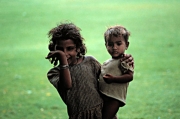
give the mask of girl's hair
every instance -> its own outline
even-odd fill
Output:
[[[117,37],[122,36],[125,40],[126,44],[127,43],[130,35],[130,33],[125,27],[118,25],[114,25],[116,26],[112,26],[108,28],[104,34],[105,43],[114,36],[115,37]]]
[[[50,37],[49,44],[48,48],[49,48],[50,51],[53,51],[55,47],[56,42],[60,40],[66,40],[70,39],[76,44],[76,48],[79,48],[80,50],[77,55],[78,56],[85,55],[87,50],[85,44],[83,43],[84,39],[81,35],[80,33],[81,29],[72,23],[67,22],[63,23],[60,23],[60,25],[56,25],[58,26],[52,29],[48,32],[48,36]]]

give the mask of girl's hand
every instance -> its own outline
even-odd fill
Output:
[[[123,61],[124,61],[134,68],[134,59],[131,54],[124,54],[124,57],[120,60]]]
[[[105,82],[109,84],[113,82],[112,78],[113,80],[113,76],[109,74],[107,74],[103,76],[103,78],[105,81]]]
[[[65,53],[61,51],[57,50],[58,51],[50,51],[46,58],[47,59],[49,59],[52,65],[53,63],[54,65],[55,67],[58,63],[59,60],[60,62],[64,59],[66,59]]]

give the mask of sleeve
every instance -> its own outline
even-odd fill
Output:
[[[122,73],[126,73],[128,70],[132,72],[134,72],[134,68],[124,61],[120,63],[120,68],[122,72]]]
[[[57,67],[54,68],[49,71],[48,70],[47,77],[48,79],[52,85],[56,88],[57,88],[59,80],[60,75],[59,77],[60,73],[60,69]]]
[[[92,57],[92,61],[94,65],[94,69],[96,74],[97,79],[99,79],[99,76],[101,72],[101,65],[95,58],[91,56]]]

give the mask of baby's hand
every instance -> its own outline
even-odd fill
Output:
[[[103,78],[105,81],[105,82],[109,84],[113,82],[112,78],[113,80],[113,76],[109,74],[107,74],[103,76]]]

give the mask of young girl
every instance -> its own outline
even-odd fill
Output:
[[[80,29],[72,23],[61,23],[61,24],[49,31],[50,42],[49,47],[50,52],[45,59],[51,59],[51,62],[55,67],[51,69],[47,74],[49,80],[54,86],[57,90],[60,96],[64,102],[67,106],[68,116],[69,114],[69,119],[102,119],[102,104],[103,102],[100,96],[98,89],[98,78],[100,73],[100,69],[101,65],[96,59],[91,56],[84,56],[86,52],[86,48],[83,42],[83,38],[80,33]],[[133,58],[128,54],[124,60],[133,64]]]
[[[123,26],[116,25],[118,26],[113,26],[107,29],[107,30],[104,34],[106,48],[112,58],[103,63],[102,67],[101,68],[101,73],[99,81],[99,86],[101,94],[102,92],[104,102],[102,116],[103,119],[111,119],[115,116],[118,111],[119,107],[121,107],[125,105],[127,90],[127,89],[129,82],[133,80],[133,66],[130,64],[123,61],[122,60],[123,56],[124,58],[124,53],[127,49],[129,45],[128,39],[130,34]]]

